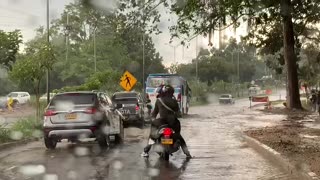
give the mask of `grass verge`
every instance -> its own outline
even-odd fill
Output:
[[[0,144],[2,143],[15,142],[13,141],[25,140],[33,138],[40,138],[42,135],[41,128],[42,130],[42,124],[33,117],[26,117],[28,118],[23,118],[14,123],[10,128],[0,127]]]

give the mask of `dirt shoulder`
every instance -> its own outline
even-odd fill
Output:
[[[283,108],[278,109],[265,111],[266,113],[287,114],[287,119],[283,120],[281,124],[273,127],[268,127],[257,129],[245,131],[247,135],[258,140],[264,144],[272,148],[283,155],[297,168],[308,172],[311,171],[315,173],[319,176],[320,174],[320,118],[306,111],[289,111]]]
[[[36,114],[35,113],[36,111],[34,107],[26,105],[21,106],[14,109],[14,111],[10,112],[12,111],[4,110],[0,110],[0,117],[7,118],[18,118],[31,116]]]

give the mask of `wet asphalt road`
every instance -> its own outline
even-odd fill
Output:
[[[17,180],[27,179],[66,180],[70,179],[85,180],[93,179],[102,180],[107,179],[118,180],[140,180],[157,179],[169,180],[173,179],[190,180],[205,180],[220,179],[224,180],[241,179],[259,179],[263,180],[272,179],[292,179],[245,144],[241,137],[242,131],[250,128],[266,126],[272,125],[281,120],[282,116],[264,115],[260,112],[249,110],[246,108],[249,104],[247,100],[238,100],[235,105],[229,106],[222,106],[215,104],[204,106],[192,107],[188,116],[181,120],[182,124],[182,133],[186,140],[191,153],[195,157],[188,161],[180,150],[171,157],[169,164],[159,159],[157,153],[151,153],[149,159],[140,158],[140,154],[147,141],[146,138],[148,134],[149,128],[139,129],[132,127],[127,128],[125,133],[126,137],[124,144],[114,146],[107,150],[101,151],[95,142],[89,142],[78,144],[69,144],[65,142],[58,145],[57,150],[46,150],[42,141],[36,142],[6,150],[0,151],[0,179],[6,180],[19,179]]]

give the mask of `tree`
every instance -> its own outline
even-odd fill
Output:
[[[4,66],[5,68],[10,69],[12,68],[12,64],[16,61],[16,55],[19,49],[20,42],[21,44],[22,42],[22,36],[20,31],[18,30],[17,30],[10,32],[5,32],[1,30],[0,31],[0,65]]]
[[[36,104],[37,112],[36,116],[38,120],[40,117],[40,107],[39,103],[40,93],[40,84],[42,79],[45,75],[47,69],[51,69],[55,60],[52,47],[50,44],[33,44],[27,47],[27,51],[25,55],[13,65],[12,71],[10,73],[11,78],[16,81],[20,84],[25,83],[29,83],[32,85],[34,92],[36,96]]]
[[[103,72],[111,67],[115,71],[123,72],[124,70],[128,70],[142,83],[142,70],[143,66],[142,57],[143,53],[142,44],[142,35],[145,33],[145,74],[153,72],[166,72],[165,68],[162,63],[162,58],[156,50],[151,38],[148,34],[144,32],[143,27],[136,21],[132,22],[136,18],[141,18],[141,12],[132,14],[129,13],[129,3],[121,5],[119,11],[105,11],[98,8],[87,1],[81,1],[67,5],[62,16],[53,23],[52,44],[55,40],[59,49],[57,55],[58,62],[54,65],[54,72],[60,80],[55,82],[59,82],[64,85],[78,85],[86,82],[87,78],[94,74],[94,49],[96,50],[97,72]],[[69,40],[69,50],[68,61],[66,61],[66,46],[64,42],[68,36]],[[67,16],[69,20],[68,26],[67,24]],[[94,39],[96,43],[94,48]],[[149,22],[150,17],[147,18]],[[65,30],[67,26],[68,30]]]
[[[233,25],[236,19],[245,18],[250,17],[251,21],[253,19],[251,26],[258,25],[262,22],[274,22],[281,23],[283,27],[282,31],[283,37],[284,57],[287,70],[288,86],[288,94],[287,103],[289,108],[293,108],[302,109],[301,105],[299,91],[297,70],[298,68],[296,63],[297,59],[295,52],[295,37],[293,20],[297,24],[305,24],[317,23],[319,20],[319,14],[320,4],[309,0],[304,1],[298,0],[283,0],[277,1],[273,0],[257,1],[249,1],[245,0],[233,1],[214,0],[202,1],[186,0],[182,7],[178,2],[173,5],[173,11],[179,16],[177,25],[172,28],[173,32],[173,36],[190,35],[194,32],[194,34],[208,34],[213,30],[217,30],[221,22],[227,27]],[[232,17],[233,21],[226,21],[227,17]],[[263,28],[267,31],[267,28]]]

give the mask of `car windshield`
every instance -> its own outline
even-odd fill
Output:
[[[149,77],[147,83],[147,87],[151,87],[155,88],[160,86],[161,85],[166,85],[168,84],[174,87],[178,87],[182,85],[183,84],[181,79],[178,77],[174,76],[170,77],[172,76],[167,77],[169,76],[165,76],[163,77]]]
[[[6,96],[8,97],[18,97],[19,94],[17,93],[11,93]]]
[[[320,0],[0,0],[0,180],[43,180],[224,180],[254,180],[259,179],[294,180],[311,175],[313,179],[320,178]],[[174,92],[166,92],[162,85],[172,85]],[[288,168],[277,167],[285,162]]]

